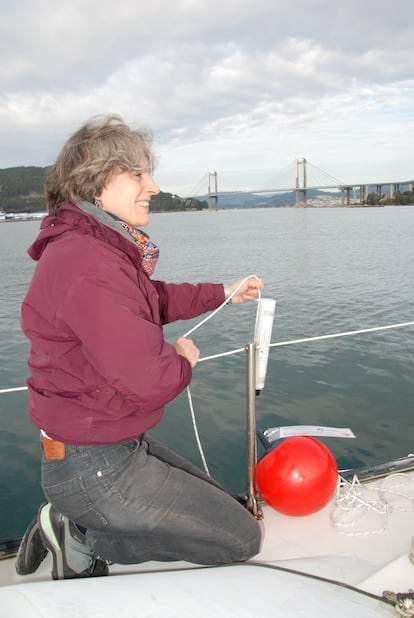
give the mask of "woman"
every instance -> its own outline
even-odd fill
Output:
[[[19,574],[34,572],[49,549],[53,558],[52,578],[57,579],[107,574],[107,562],[130,564],[151,560],[185,560],[206,565],[246,560],[259,551],[261,530],[254,517],[211,478],[149,436],[147,432],[161,421],[164,406],[187,387],[200,352],[191,340],[180,336],[172,345],[164,339],[162,325],[180,319],[188,319],[219,307],[231,294],[233,304],[255,299],[264,282],[259,280],[236,281],[225,290],[223,284],[168,284],[152,278],[159,250],[139,228],[148,224],[150,199],[160,191],[151,176],[153,161],[150,135],[127,126],[119,117],[111,116],[85,124],[67,141],[49,175],[46,186],[49,216],[42,222],[40,234],[28,252],[38,263],[22,307],[22,329],[30,340],[29,417],[42,433],[42,486],[48,502],[40,507],[39,513],[24,535],[15,565]]]

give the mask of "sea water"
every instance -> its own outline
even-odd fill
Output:
[[[414,207],[290,209],[281,208],[153,214],[147,230],[161,252],[155,276],[166,281],[211,281],[228,283],[251,274],[263,277],[266,285],[262,295],[277,300],[272,342],[280,342],[414,321]],[[265,387],[256,401],[258,430],[288,425],[322,425],[352,428],[356,439],[328,438],[324,440],[341,467],[381,462],[414,452],[414,326],[271,348]],[[244,351],[230,356],[200,363],[194,370],[191,390],[197,427],[210,472],[232,493],[245,489],[246,363]],[[27,418],[27,392],[0,394],[0,538],[21,534],[43,499],[39,481],[39,435]],[[20,306],[35,266],[25,252],[39,230],[39,221],[0,223],[0,251],[2,270],[0,301],[0,388],[25,386],[29,345],[20,330]],[[253,337],[257,303],[228,306],[191,335],[203,357],[243,348]],[[154,433],[168,445],[201,467],[186,391],[167,407],[164,417]],[[199,319],[167,325],[164,336],[171,342],[198,323]]]

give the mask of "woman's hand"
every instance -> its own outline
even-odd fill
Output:
[[[253,300],[257,299],[259,295],[259,291],[263,289],[264,285],[263,280],[260,278],[257,279],[253,277],[249,278],[242,284],[243,279],[240,279],[231,284],[228,288],[230,294],[240,286],[240,288],[235,295],[231,297],[231,304],[237,304],[242,303],[249,300]]]
[[[200,353],[199,349],[195,345],[192,340],[185,337],[181,336],[174,342],[173,346],[176,350],[178,354],[186,358],[190,362],[192,369],[196,365],[199,359]]]

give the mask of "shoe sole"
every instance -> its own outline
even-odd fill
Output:
[[[33,553],[34,538],[36,534],[40,534],[38,521],[34,520],[31,525],[30,532],[24,535],[17,553],[15,566],[16,568],[16,572],[20,575],[26,575],[34,573],[36,571],[47,554],[47,549],[45,548],[43,553],[38,553],[36,559],[30,568],[28,565],[30,561],[30,557]]]
[[[54,530],[51,520],[50,513],[52,506],[49,502],[45,506],[41,507],[38,517],[39,523],[39,533],[44,544],[51,553],[53,558],[52,579],[64,579],[64,571],[63,556],[59,541]]]

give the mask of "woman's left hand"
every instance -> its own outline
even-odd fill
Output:
[[[259,291],[263,289],[264,285],[263,280],[260,278],[257,279],[252,277],[244,281],[242,285],[243,279],[240,279],[231,284],[228,288],[231,293],[239,288],[237,292],[231,297],[231,303],[235,304],[239,304],[251,300],[256,300],[259,295]]]

